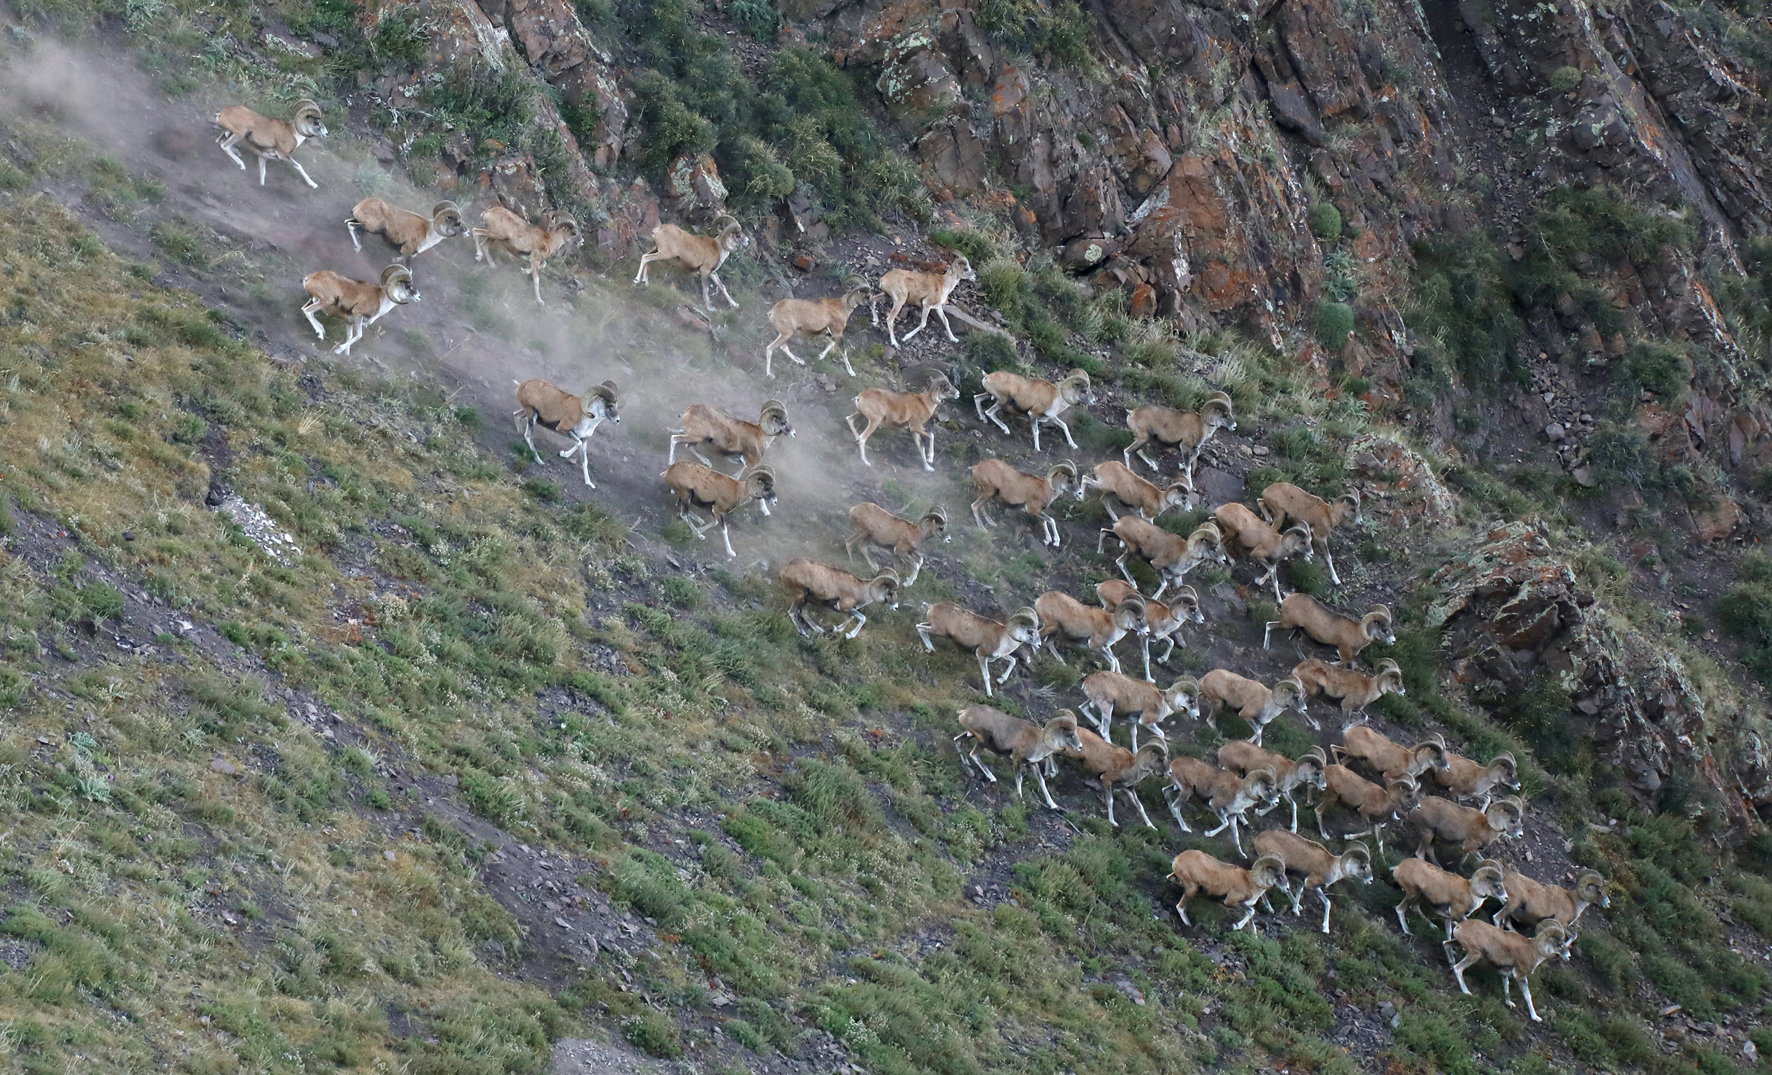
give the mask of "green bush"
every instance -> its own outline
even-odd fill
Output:
[[[968,366],[983,372],[992,372],[1005,369],[1017,369],[1021,364],[1013,341],[1005,335],[989,332],[971,332],[966,337],[963,353]]]
[[[1553,71],[1549,78],[1549,82],[1554,91],[1561,93],[1567,93],[1576,89],[1583,82],[1583,76],[1580,70],[1571,66],[1562,66]]]
[[[1308,212],[1307,219],[1309,228],[1313,235],[1325,243],[1333,243],[1339,240],[1343,233],[1343,220],[1338,208],[1333,204],[1325,202],[1312,205]]]
[[[780,16],[771,0],[732,0],[727,6],[727,12],[739,29],[757,41],[766,42],[774,37],[780,21]]]
[[[680,1030],[675,1022],[666,1016],[652,1009],[648,1009],[623,1021],[621,1030],[629,1042],[649,1055],[665,1059],[673,1059],[682,1055],[683,1047]]]
[[[1355,326],[1355,315],[1353,309],[1346,303],[1331,301],[1319,302],[1316,314],[1316,329],[1319,340],[1326,346],[1337,351],[1345,345]]]
[[[1683,395],[1693,377],[1693,366],[1683,347],[1669,342],[1647,341],[1635,344],[1626,354],[1621,371],[1621,378],[1631,389],[1646,389],[1669,403]]]

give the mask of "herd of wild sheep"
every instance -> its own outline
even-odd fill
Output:
[[[1217,392],[1193,413],[1147,404],[1126,413],[1132,444],[1085,475],[1069,461],[1029,474],[995,458],[972,466],[975,524],[993,527],[989,508],[1019,511],[1038,523],[1042,545],[1061,546],[1053,503],[1098,489],[1113,525],[1098,532],[1098,554],[1113,540],[1121,577],[1097,585],[1093,605],[1054,589],[999,621],[948,601],[931,604],[914,630],[931,653],[939,636],[974,654],[987,698],[1015,672],[1019,653],[1079,646],[1107,666],[1081,681],[1082,701],[1038,724],[979,703],[958,713],[963,757],[991,783],[998,779],[980,749],[1009,759],[1018,797],[1030,770],[1048,807],[1058,809],[1046,785],[1062,755],[1102,795],[1107,819],[1114,826],[1116,792],[1154,829],[1135,789],[1156,775],[1180,831],[1192,833],[1183,808],[1202,807],[1243,858],[1241,829],[1285,803],[1289,821],[1252,836],[1254,860],[1245,868],[1193,849],[1175,856],[1169,878],[1182,889],[1177,914],[1189,926],[1187,903],[1202,893],[1242,912],[1232,929],[1248,928],[1277,888],[1297,915],[1308,892],[1323,903],[1322,932],[1330,930],[1329,887],[1345,879],[1370,881],[1386,823],[1402,820],[1416,829],[1416,851],[1390,871],[1403,896],[1395,915],[1407,935],[1410,908],[1444,921],[1446,954],[1462,991],[1465,969],[1485,961],[1501,973],[1508,1005],[1516,978],[1533,1021],[1538,1021],[1527,978],[1546,959],[1569,957],[1574,927],[1590,904],[1610,904],[1601,875],[1585,870],[1570,889],[1535,880],[1491,857],[1478,858],[1468,877],[1440,868],[1436,850],[1456,847],[1465,862],[1522,833],[1524,804],[1495,793],[1518,788],[1515,758],[1504,753],[1482,764],[1454,753],[1439,735],[1412,746],[1395,743],[1363,724],[1370,704],[1404,688],[1399,665],[1385,658],[1363,673],[1355,663],[1369,644],[1394,642],[1390,611],[1379,604],[1357,619],[1333,611],[1305,593],[1281,594],[1280,563],[1321,553],[1338,585],[1329,539],[1341,523],[1362,521],[1357,492],[1329,502],[1288,482],[1270,484],[1251,507],[1227,502],[1185,537],[1155,525],[1159,514],[1195,504],[1194,467],[1215,431],[1236,429],[1231,397]],[[526,258],[539,303],[541,271],[551,256],[580,242],[576,221],[549,215],[539,226],[500,206],[485,210],[481,227],[466,229],[458,206],[441,201],[427,217],[370,197],[358,203],[346,223],[354,246],[363,232],[381,236],[398,254],[376,285],[322,270],[306,277],[304,314],[323,340],[322,312],[348,324],[342,354],[393,307],[418,299],[409,264],[416,255],[467,229],[481,261],[492,250]],[[873,578],[801,557],[779,571],[798,632],[857,637],[872,606],[895,608],[924,565],[923,545],[948,539],[948,515],[938,508],[908,520],[870,501],[850,509],[849,560],[860,550]],[[1234,561],[1254,567],[1256,587],[1273,586],[1279,617],[1265,625],[1264,649],[1276,627],[1334,649],[1334,659],[1306,658],[1272,686],[1222,668],[1159,687],[1151,672],[1153,642],[1164,665],[1190,625],[1204,622],[1198,595],[1183,579],[1201,563]],[[771,399],[752,422],[697,403],[671,432],[666,482],[697,539],[718,526],[729,557],[731,514],[754,501],[766,516],[777,497],[774,473],[761,461],[774,439],[796,435],[783,403]],[[766,377],[777,350],[804,366],[788,345],[799,336],[825,337],[821,359],[837,348],[856,306],[890,296],[887,332],[896,347],[895,319],[910,302],[922,308],[915,336],[935,312],[954,341],[945,306],[959,282],[976,278],[965,258],[956,255],[943,274],[890,270],[875,288],[853,276],[839,298],[779,301],[768,315],[779,336],[764,349]],[[978,420],[1010,433],[1004,415],[1027,419],[1036,452],[1048,422],[1076,449],[1064,413],[1095,401],[1088,373],[1078,369],[1056,382],[1000,371],[987,374],[973,400]],[[606,381],[581,398],[537,378],[519,383],[517,419],[533,458],[537,423],[568,437],[589,487],[587,440],[601,421],[620,421],[615,384]],[[933,415],[960,391],[938,372],[917,392],[864,389],[846,421],[866,466],[868,440],[881,429],[907,429],[923,468],[934,471]],[[285,160],[315,187],[292,153],[304,140],[327,134],[317,105],[302,100],[285,122],[234,105],[215,116],[221,148],[244,169],[237,145],[258,155],[261,186],[267,160]],[[737,308],[717,270],[749,240],[728,216],[710,238],[660,224],[634,282],[645,285],[650,264],[670,261],[700,277],[703,305],[712,310],[712,287]],[[1340,709],[1340,741],[1290,758],[1263,749],[1263,728],[1289,710],[1320,731],[1308,707],[1313,698]],[[1170,754],[1164,721],[1182,716],[1212,725],[1227,708],[1249,725],[1249,737],[1221,745],[1214,762]],[[1180,452],[1176,480],[1159,485],[1134,472],[1134,457],[1161,475],[1155,452]],[[1298,834],[1298,801],[1313,796],[1319,836],[1341,851]],[[1125,673],[1115,647],[1129,638],[1137,641],[1143,678]],[[1155,572],[1156,590],[1144,595],[1126,564],[1135,556]],[[732,476],[713,469],[704,448],[739,462]],[[1328,817],[1351,819],[1352,834],[1331,836]],[[844,617],[832,627],[814,619],[813,605]],[[1112,742],[1115,717],[1126,723],[1126,747]],[[1500,906],[1487,921],[1471,917],[1491,898]],[[880,569],[877,553],[908,570]],[[683,446],[701,462],[674,458]]]

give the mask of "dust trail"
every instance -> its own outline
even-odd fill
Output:
[[[592,439],[591,465],[599,489],[584,494],[623,520],[656,529],[675,514],[662,481],[670,430],[690,403],[708,403],[750,420],[766,398],[783,399],[799,436],[777,440],[767,459],[780,479],[780,502],[773,519],[743,511],[732,527],[740,564],[776,566],[804,554],[841,563],[847,508],[865,498],[910,513],[943,502],[957,527],[965,526],[971,493],[965,475],[923,472],[903,431],[882,432],[870,444],[875,467],[862,467],[843,419],[857,390],[887,380],[877,368],[821,381],[816,369],[779,361],[776,379],[763,379],[760,362],[768,298],[740,295],[745,307],[726,319],[721,342],[686,327],[675,314],[676,301],[638,295],[620,266],[603,278],[574,256],[557,258],[543,276],[544,307],[535,304],[529,280],[507,259],[497,266],[475,263],[471,238],[462,235],[418,256],[412,265],[422,300],[390,313],[356,346],[350,360],[369,369],[443,383],[481,408],[495,427],[513,411],[512,381],[539,376],[578,392],[608,377],[619,384],[623,425],[605,425]],[[299,313],[302,275],[322,267],[372,281],[393,254],[377,237],[364,236],[362,252],[354,250],[344,223],[358,199],[373,194],[425,215],[438,199],[456,200],[470,226],[493,201],[469,185],[455,191],[419,188],[375,158],[373,145],[336,109],[327,116],[331,134],[297,151],[319,189],[309,189],[286,163],[271,162],[262,188],[250,153],[243,172],[214,145],[213,114],[238,99],[214,85],[185,98],[170,99],[125,55],[42,42],[29,50],[0,52],[0,123],[48,126],[164,186],[164,197],[133,220],[113,222],[80,201],[86,188],[71,181],[46,184],[114,244],[149,253],[148,229],[160,220],[199,224],[227,240],[210,273],[191,279],[169,266],[172,278],[265,332],[271,352],[288,358],[325,357],[344,329],[332,322],[323,346]],[[554,435],[538,430],[537,443],[548,462],[538,472],[578,496],[577,470],[548,452]],[[682,305],[697,305],[692,280],[659,266],[651,290],[673,288]],[[696,560],[723,562],[722,552],[712,542],[694,549]],[[856,348],[867,340],[866,325],[851,325]]]

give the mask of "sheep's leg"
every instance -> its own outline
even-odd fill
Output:
[[[532,251],[529,261],[529,273],[532,279],[536,301],[540,304],[545,304],[540,291],[540,275],[541,265],[536,255]]]
[[[642,255],[633,284],[649,285],[649,276],[648,267],[650,263],[658,258],[659,252],[653,251]],[[480,237],[476,232],[476,260],[479,260],[480,248]]]
[[[978,657],[982,680],[987,697],[994,697],[989,668],[989,657],[981,654]]]
[[[1033,768],[1044,800],[1050,809],[1057,811],[1061,809],[1053,800],[1049,791],[1044,773],[1039,765],[1035,764]],[[1047,760],[1050,765],[1050,756]]]
[[[1233,931],[1240,930],[1249,925],[1255,916],[1256,910],[1252,899],[1245,907],[1246,912],[1243,918],[1232,926]]]
[[[354,217],[346,220],[348,232],[353,242],[354,250],[361,252],[361,247],[359,240],[359,224]]]
[[[299,161],[296,160],[292,157],[285,158],[300,175],[310,188],[317,189],[317,183],[312,180]]]
[[[259,178],[261,187],[265,185],[266,181],[267,157],[262,154],[258,154]]]
[[[1040,417],[1031,413],[1029,417],[1034,449],[1037,452],[1041,451],[1039,433],[1039,429]]]
[[[1523,997],[1526,1001],[1530,1017],[1535,1022],[1543,1022],[1536,1011],[1530,991],[1529,978],[1525,976],[1520,976],[1519,981]]]
[[[1185,895],[1182,899],[1177,902],[1176,909],[1180,918],[1184,925],[1191,927],[1192,924],[1185,912],[1185,905],[1189,897]]]
[[[1145,682],[1155,683],[1151,668],[1148,637],[1141,636],[1140,643]]]
[[[347,329],[344,341],[333,349],[333,353],[348,355],[352,346],[361,336],[362,319],[354,317],[347,321]]]
[[[1137,583],[1131,576],[1126,563],[1129,553],[1129,551],[1123,553],[1116,559],[1116,565],[1127,582],[1136,587]]]
[[[1144,461],[1151,470],[1160,473],[1160,468],[1151,457],[1146,449],[1141,447],[1136,453],[1140,459]],[[1191,488],[1191,479],[1189,483]]]
[[[921,318],[917,327],[909,332],[904,338],[907,342],[912,338],[926,326],[931,308],[926,304],[922,306],[922,313]]]
[[[1002,400],[993,400],[992,405],[983,413],[982,417],[994,423],[1007,435],[1010,431],[999,415]]]
[[[906,559],[911,563],[911,571],[909,577],[903,584],[907,587],[915,584],[915,582],[925,561],[923,555],[914,553]]]
[[[1018,659],[1012,655],[1006,658],[1007,664],[1003,672],[998,678],[997,682],[999,685],[1003,684],[1018,665]]]
[[[982,401],[987,398],[993,398],[989,392],[976,393],[974,397],[975,410],[981,422],[986,420]]]
[[[705,533],[719,523],[717,519],[698,526],[698,520],[690,515],[686,508],[680,508],[680,517],[691,529],[698,540],[705,540]]]
[[[1382,857],[1383,852],[1381,831],[1383,827],[1383,822],[1376,822],[1373,826],[1371,832],[1377,848],[1378,855]]]
[[[993,525],[983,511],[982,505],[989,499],[988,495],[981,497],[973,502],[971,507],[975,522],[980,528],[985,528]]]
[[[729,559],[735,559],[736,555],[730,543],[729,532],[729,526],[725,519],[721,519],[721,524],[722,534]]]
[[[934,444],[934,435],[932,430],[919,431],[912,430],[914,445],[923,460],[926,471],[933,472]]]
[[[720,291],[733,310],[740,306],[732,297],[727,288],[715,272],[710,271],[708,278]],[[704,296],[706,289],[706,281],[704,281]],[[707,308],[712,311],[711,302]]]
[[[896,319],[904,305],[904,298],[895,296],[894,302],[887,318],[887,324],[890,341],[895,348],[901,345],[895,333],[895,325]],[[908,340],[913,334],[906,334]]]
[[[1156,829],[1154,823],[1150,820],[1141,800],[1136,793],[1136,789],[1132,787],[1120,789],[1131,801],[1137,810],[1143,823],[1149,828]]]
[[[1098,543],[1097,552],[1101,555],[1104,551],[1106,537],[1115,532],[1108,528],[1101,528],[1098,534]],[[1117,533],[1115,535],[1117,540]]]
[[[970,759],[982,773],[988,782],[995,783],[999,781],[992,770],[978,755],[979,744],[975,741],[972,749],[969,754]],[[1017,795],[1020,796],[1019,775],[1018,777]]]
[[[1078,449],[1067,424],[1060,418],[1056,416],[1049,416],[1048,420],[1056,424],[1064,434],[1069,447],[1074,450]]]
[[[952,333],[951,326],[945,312],[945,303],[935,307],[935,312],[939,315],[950,342],[959,342],[957,337]]]
[[[854,625],[849,631],[846,637],[853,640],[867,621],[865,615],[858,609],[852,613],[852,620]]]
[[[240,142],[240,135],[230,132],[218,144],[222,151],[228,155],[234,162],[238,164],[241,170],[246,170],[247,165],[234,147]]]
[[[1165,791],[1165,797],[1170,811],[1182,832],[1190,834],[1193,830],[1185,821],[1180,808],[1180,797],[1172,783]]]
[[[535,461],[539,465],[544,462],[533,442],[533,430],[535,423],[535,415],[530,411],[530,418],[523,426],[524,438],[531,451]],[[522,414],[527,412],[518,412]]]
[[[579,455],[581,463],[581,473],[584,483],[588,488],[595,489],[595,485],[589,477],[588,464],[588,445],[584,439],[575,438],[575,449]]]
[[[1060,536],[1056,522],[1049,514],[1042,512],[1038,515],[1042,523],[1044,533],[1046,537],[1044,543],[1049,544],[1055,549],[1059,548],[1061,544]],[[1117,659],[1111,662],[1117,666]]]
[[[1114,814],[1113,797],[1113,786],[1111,781],[1103,778],[1102,783],[1106,807],[1107,817],[1111,826],[1118,827]]]
[[[1464,978],[1464,971],[1478,962],[1480,956],[1476,954],[1468,954],[1465,958],[1453,964],[1452,968],[1459,985],[1461,992],[1467,995],[1471,993]],[[1511,1007],[1515,1006],[1509,997],[1506,1004]]]
[[[321,307],[321,300],[315,299],[301,307],[301,311],[315,330],[318,337],[324,341],[324,328],[314,315]]]
[[[1406,908],[1410,901],[1410,897],[1406,895],[1404,899],[1396,906],[1395,913],[1399,922],[1402,932],[1406,935],[1412,935],[1406,920]]]
[[[1159,664],[1167,665],[1174,648],[1176,648],[1178,637],[1181,645],[1185,648],[1185,638],[1181,638],[1179,628],[1163,639],[1167,644],[1164,654],[1157,660]],[[1147,680],[1151,680],[1147,669]]]
[[[849,347],[845,344],[841,352],[842,359],[847,375],[851,377],[856,376],[850,361],[850,356]]]
[[[1109,515],[1111,520],[1116,523],[1121,516],[1114,510],[1113,503],[1117,498],[1104,492],[1101,502],[1102,505]]]
[[[871,467],[871,463],[866,457],[866,443],[879,426],[879,422],[871,418],[863,431],[857,435],[857,439],[861,460],[865,465]]]
[[[1296,800],[1289,794],[1286,797],[1291,809],[1291,818],[1289,827],[1289,831],[1296,834],[1298,827],[1298,809]]]
[[[1324,889],[1319,888],[1317,891],[1324,904],[1324,915],[1321,930],[1322,933],[1326,934],[1330,932],[1329,926],[1331,910],[1331,901]]]
[[[1160,600],[1163,594],[1172,580],[1170,575],[1167,572],[1159,571],[1159,586],[1151,598]],[[1132,581],[1128,574],[1128,582]]]
[[[1319,832],[1322,839],[1326,841],[1330,839],[1325,827],[1323,819],[1324,809],[1327,803],[1320,803],[1315,809],[1315,815],[1319,824]]]
[[[1331,574],[1332,583],[1339,586],[1341,582],[1334,564],[1332,555],[1326,542],[1324,543],[1324,555],[1326,562]]]
[[[1271,632],[1274,627],[1283,624],[1279,619],[1274,621],[1266,621],[1264,628],[1263,643],[1263,650],[1270,649],[1270,640]]]

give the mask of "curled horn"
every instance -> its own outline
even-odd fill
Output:
[[[1191,676],[1180,676],[1171,685],[1172,692],[1178,690],[1192,697],[1197,698],[1202,688],[1198,678]]]
[[[1070,461],[1062,461],[1053,465],[1048,474],[1048,480],[1051,481],[1054,476],[1062,471],[1072,482],[1076,479],[1078,472],[1076,465]]]
[[[607,380],[592,388],[592,393],[610,403],[617,402],[615,383],[611,380]]]
[[[1513,755],[1509,752],[1503,752],[1494,756],[1489,763],[1491,767],[1500,764],[1504,765],[1508,773],[1508,782],[1513,782],[1517,777],[1517,763]]]
[[[560,214],[552,216],[552,227],[563,229],[576,236],[580,231],[578,223],[575,218],[569,215]]]
[[[1030,606],[1024,606],[1017,609],[1010,614],[1006,622],[1010,626],[1020,623],[1038,629],[1041,625],[1041,620],[1036,610]]]
[[[938,505],[933,507],[923,515],[923,520],[936,519],[944,528],[948,523],[948,516],[944,508]]]
[[[1499,807],[1508,812],[1512,813],[1516,821],[1523,820],[1525,806],[1522,799],[1517,796],[1510,796],[1492,803],[1492,808]]]
[[[1270,788],[1276,788],[1279,782],[1277,774],[1273,768],[1266,766],[1250,770],[1245,776],[1244,781],[1246,786],[1252,786],[1258,778],[1264,779]]]
[[[889,579],[894,589],[901,587],[902,583],[899,575],[895,570],[888,568],[880,571],[875,577],[874,581],[878,581],[882,579]]]
[[[1400,676],[1401,672],[1400,667],[1394,659],[1388,658],[1383,658],[1378,661],[1376,668],[1380,675],[1386,672],[1394,672]]]
[[[1249,868],[1250,877],[1270,882],[1269,887],[1276,887],[1284,883],[1286,875],[1285,862],[1277,855],[1262,855],[1253,862]]]
[[[784,403],[778,399],[771,399],[764,402],[760,408],[760,415],[767,415],[772,413],[781,414],[785,419],[786,413],[786,408]]]
[[[313,99],[302,99],[295,103],[292,110],[292,116],[298,117],[309,114],[319,117],[322,113],[319,105]]]
[[[410,283],[412,279],[412,271],[403,265],[391,264],[382,271],[380,280],[383,287],[390,287],[394,282]]]
[[[1590,903],[1597,903],[1604,907],[1609,905],[1609,897],[1606,891],[1604,877],[1596,871],[1584,870],[1577,876],[1574,887],[1576,894]]]
[[[434,204],[432,218],[434,222],[444,229],[454,228],[454,233],[459,233],[462,227],[462,214],[458,205],[452,201],[445,200]]]
[[[727,213],[721,213],[713,220],[713,226],[721,232],[733,230],[742,230],[742,225],[735,217]]]
[[[1472,880],[1486,871],[1492,873],[1497,881],[1503,880],[1504,869],[1503,864],[1498,860],[1490,858],[1480,860],[1473,871]]]
[[[1313,759],[1317,762],[1319,769],[1325,769],[1329,763],[1326,753],[1321,746],[1314,745],[1297,759],[1301,762],[1308,758]]]
[[[1135,608],[1140,618],[1145,618],[1147,611],[1147,602],[1140,594],[1130,594],[1115,607],[1116,613],[1129,607]]]
[[[1288,675],[1277,682],[1272,689],[1271,693],[1288,695],[1296,702],[1303,700],[1305,696],[1305,690],[1303,682],[1298,676]],[[1320,747],[1317,752],[1321,753]]]
[[[1207,398],[1201,406],[1202,411],[1216,407],[1221,408],[1229,414],[1233,409],[1233,403],[1231,398],[1226,392],[1220,391],[1214,393]]]
[[[1388,626],[1394,621],[1391,613],[1387,606],[1382,604],[1376,604],[1371,608],[1367,614],[1367,618],[1376,618],[1380,619]]]
[[[872,291],[872,285],[867,278],[859,274],[852,274],[842,279],[842,285],[846,291]]]
[[[766,465],[760,465],[750,473],[747,479],[747,489],[761,482],[768,492],[773,492],[776,484],[776,477],[772,469]]]
[[[1364,844],[1352,840],[1344,849],[1341,856],[1355,858],[1361,860],[1370,866],[1371,860],[1371,850]]]

